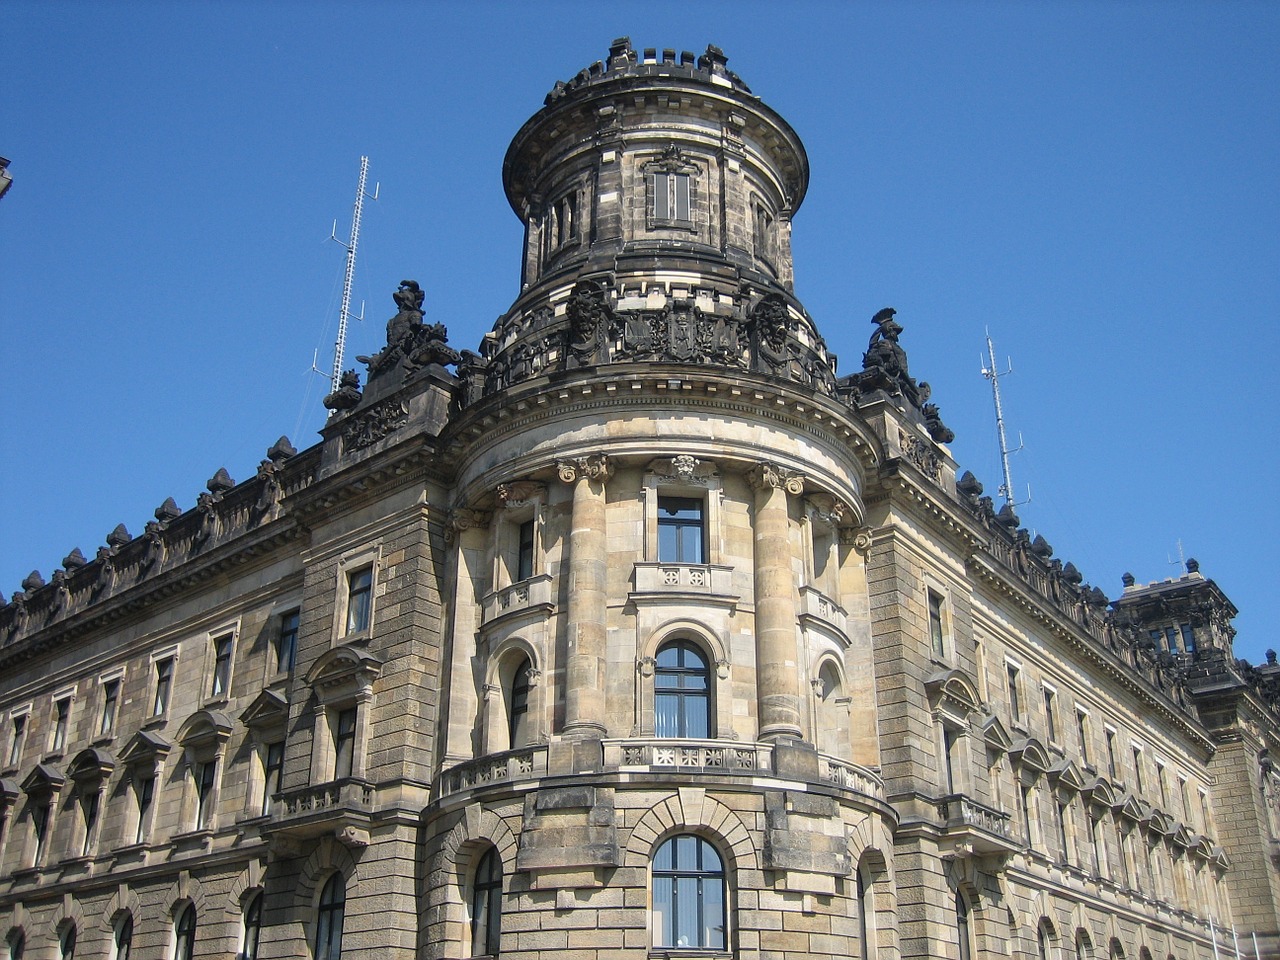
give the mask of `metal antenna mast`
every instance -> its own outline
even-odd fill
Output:
[[[366,196],[367,173],[369,160],[368,156],[362,156],[357,190],[355,200],[349,241],[345,243],[336,237],[336,219],[330,237],[345,247],[347,252],[342,296],[331,378],[331,391],[336,392],[339,388],[345,349],[345,344],[350,307],[358,241],[364,200]],[[374,184],[376,189],[369,199],[376,200],[378,196],[378,185]],[[356,319],[363,320],[363,304],[361,314]]]
[[[982,361],[982,375],[990,381],[992,386],[1003,475],[1003,483],[998,492],[1010,506],[1016,506],[1013,496],[1010,463],[1010,455],[1022,449],[1021,436],[1018,448],[1010,449],[1007,442],[999,383],[999,378],[1012,373],[1011,361],[1004,375],[998,372],[995,360],[993,342],[987,330],[986,334],[987,358]],[[1028,490],[1028,499],[1024,502],[1030,502],[1030,495]]]

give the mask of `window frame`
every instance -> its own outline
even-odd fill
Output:
[[[345,572],[346,597],[343,632],[344,638],[369,635],[372,625],[372,606],[374,587],[374,564],[368,563]]]
[[[703,566],[715,566],[722,563],[721,533],[723,526],[722,486],[716,463],[708,460],[694,460],[691,469],[681,473],[676,464],[676,458],[665,458],[652,461],[647,466],[641,490],[645,519],[644,562],[652,564],[668,563],[659,559],[659,499],[701,499],[703,503]]]
[[[667,564],[706,565],[708,552],[707,513],[705,498],[693,496],[676,496],[660,493],[657,497],[657,562]],[[685,556],[689,531],[695,531],[696,557]],[[674,543],[664,544],[664,531],[674,531]],[[686,511],[696,510],[696,519],[691,520],[681,515]],[[664,555],[669,548],[675,556]]]
[[[220,702],[229,700],[232,681],[237,635],[236,628],[223,628],[215,631],[210,631],[209,642],[210,669],[207,690],[206,702]],[[225,646],[226,657],[221,654]]]
[[[1060,745],[1060,733],[1057,714],[1057,689],[1051,683],[1041,683],[1041,690],[1045,716],[1046,732],[1046,741],[1052,745]]]
[[[27,704],[21,707],[11,710],[9,716],[10,721],[9,725],[10,739],[6,753],[6,768],[15,768],[21,765],[26,747],[26,742],[30,732],[31,705]]]
[[[51,726],[49,750],[49,754],[64,755],[71,740],[71,717],[75,698],[73,689],[54,694],[52,698]]]
[[[114,738],[117,727],[120,701],[123,690],[123,671],[105,675],[99,678],[99,714],[95,740]]]
[[[112,946],[111,960],[130,960],[134,930],[134,921],[132,913],[128,910],[123,910],[112,925],[111,948]]]
[[[314,960],[341,960],[345,922],[346,890],[346,879],[341,872],[335,871],[326,879],[316,903],[315,914],[315,936],[312,944]],[[330,896],[330,891],[338,891],[336,896]]]
[[[469,899],[470,957],[496,957],[501,953],[501,925],[503,910],[503,886],[505,878],[502,861],[495,847],[489,846],[477,861],[469,887]]]
[[[1020,687],[1022,679],[1022,665],[1016,661],[1006,658],[1005,664],[1006,668],[1006,692],[1008,699],[1011,722],[1014,726],[1022,727],[1025,722],[1023,698]]]
[[[651,943],[653,951],[729,952],[732,936],[731,921],[733,912],[732,895],[724,856],[714,843],[698,833],[676,833],[665,838],[655,847],[649,866],[649,882],[651,909]],[[681,879],[692,880],[696,887],[696,926],[699,942],[680,944],[679,883]],[[707,933],[718,928],[708,926],[705,908],[708,898],[705,885],[712,882],[718,887],[720,915],[719,942],[703,942]],[[679,841],[691,840],[695,843],[696,867],[683,869],[679,867]],[[659,906],[659,881],[671,880],[670,894],[662,900],[666,911]],[[712,870],[704,868],[704,854],[709,851],[714,858],[718,869]],[[668,847],[672,847],[671,868],[658,865]]]
[[[277,615],[275,619],[276,629],[272,647],[274,674],[278,676],[292,674],[296,667],[297,649],[301,622],[300,618],[301,612],[300,607],[295,607]]]
[[[334,606],[330,638],[332,648],[343,644],[368,642],[371,638],[377,614],[379,590],[379,579],[382,573],[381,552],[381,543],[377,542],[339,557],[335,565],[333,586],[334,592]],[[367,571],[369,575],[367,617],[362,629],[351,630],[352,623],[352,578]]]
[[[241,948],[236,960],[258,960],[262,922],[262,912],[264,895],[261,889],[253,891],[243,902],[241,929]]]
[[[173,960],[193,960],[194,956],[198,918],[194,903],[187,901],[178,912],[173,921],[173,947],[172,954]]]
[[[675,739],[716,739],[714,692],[715,682],[711,658],[703,645],[691,637],[682,634],[666,638],[655,650],[653,675],[654,719],[654,738]],[[659,700],[664,697],[673,698],[675,705],[674,716],[677,728],[685,728],[676,732],[662,732],[661,727],[663,713],[659,708]],[[691,718],[704,720],[705,731],[702,735],[686,732]],[[702,690],[684,687],[684,678],[700,677],[706,681]],[[664,666],[661,662],[664,651],[677,650],[677,664]],[[692,653],[700,663],[700,668],[687,666],[684,662],[687,653]],[[667,688],[660,685],[662,676],[676,679],[676,685]],[[701,717],[695,716],[689,705],[702,703]]]
[[[359,727],[360,704],[354,702],[332,709],[330,722],[334,759],[334,780],[351,779],[356,771],[355,758]],[[349,719],[349,730],[345,722]]]

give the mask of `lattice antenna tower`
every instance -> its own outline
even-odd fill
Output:
[[[1003,482],[997,492],[1009,506],[1017,506],[1031,501],[1029,485],[1026,500],[1015,503],[1011,476],[1010,457],[1024,447],[1019,434],[1019,447],[1011,449],[1008,445],[999,383],[1000,377],[1009,375],[1013,372],[1010,360],[1004,373],[999,372],[996,365],[993,341],[986,330],[987,357],[982,359],[982,375],[991,382],[1003,476]]]
[[[377,201],[379,185],[375,182],[375,190],[371,195],[366,192],[369,158],[363,155],[360,159],[360,170],[349,239],[346,243],[336,237],[336,219],[331,232],[331,239],[344,246],[347,251],[342,295],[337,334],[334,347],[334,359],[331,377],[331,389],[334,393],[339,389],[344,357],[348,322],[351,317],[350,310],[357,250],[364,201],[366,197],[372,200]],[[363,303],[360,315],[354,319],[363,320]]]

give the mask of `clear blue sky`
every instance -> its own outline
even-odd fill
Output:
[[[187,509],[219,466],[243,481],[281,433],[308,447],[323,419],[324,378],[308,372],[315,349],[329,370],[344,252],[327,240],[332,219],[347,231],[360,154],[368,154],[382,197],[367,208],[355,286],[370,319],[352,329],[348,356],[377,350],[401,278],[423,283],[429,319],[447,323],[455,347],[472,347],[517,294],[521,229],[500,191],[500,165],[507,142],[552,86],[605,54],[611,38],[629,33],[636,47],[725,48],[732,69],[793,125],[808,147],[813,182],[793,228],[798,293],[848,372],[859,367],[877,308],[896,306],[913,374],[928,381],[956,438],[952,452],[994,492],[1000,479],[989,385],[978,373],[985,327],[1016,370],[1004,383],[1009,426],[1027,445],[1013,460],[1015,487],[1033,492],[1022,519],[1113,597],[1126,569],[1145,581],[1176,575],[1178,541],[1239,605],[1237,652],[1256,660],[1280,641],[1269,613],[1276,596],[1277,361],[1280,357],[1280,4],[1263,3],[471,4],[10,3],[0,26],[0,155],[10,157],[14,187],[0,204],[0,321],[3,325],[4,462],[0,472],[0,588],[8,596],[33,567],[47,577],[75,545],[90,556],[120,521],[135,535],[168,495]]]

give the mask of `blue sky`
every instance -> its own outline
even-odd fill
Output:
[[[1143,582],[1177,575],[1178,542],[1239,605],[1237,653],[1255,660],[1280,643],[1267,612],[1278,582],[1270,547],[1280,541],[1276,493],[1280,278],[1280,5],[1269,3],[496,4],[48,4],[10,1],[0,31],[6,90],[0,102],[0,149],[16,182],[0,205],[0,322],[3,326],[5,454],[0,474],[0,590],[9,595],[34,567],[47,577],[74,546],[91,556],[118,522],[136,535],[166,496],[188,509],[219,466],[243,481],[281,433],[301,448],[314,442],[327,381],[308,368],[330,369],[344,252],[327,240],[332,220],[347,231],[360,156],[368,154],[381,199],[367,206],[355,287],[369,319],[351,330],[348,357],[378,349],[400,279],[421,281],[429,320],[446,322],[453,346],[471,348],[517,295],[521,230],[500,189],[506,144],[553,84],[605,55],[612,37],[628,34],[636,47],[724,48],[736,73],[795,127],[810,153],[811,187],[794,223],[796,290],[848,372],[859,367],[876,309],[896,306],[913,375],[928,381],[956,438],[952,453],[994,492],[1001,481],[989,385],[978,373],[986,328],[1016,371],[1003,382],[1009,430],[1026,441],[1012,465],[1023,520],[1113,597],[1126,570]]]

